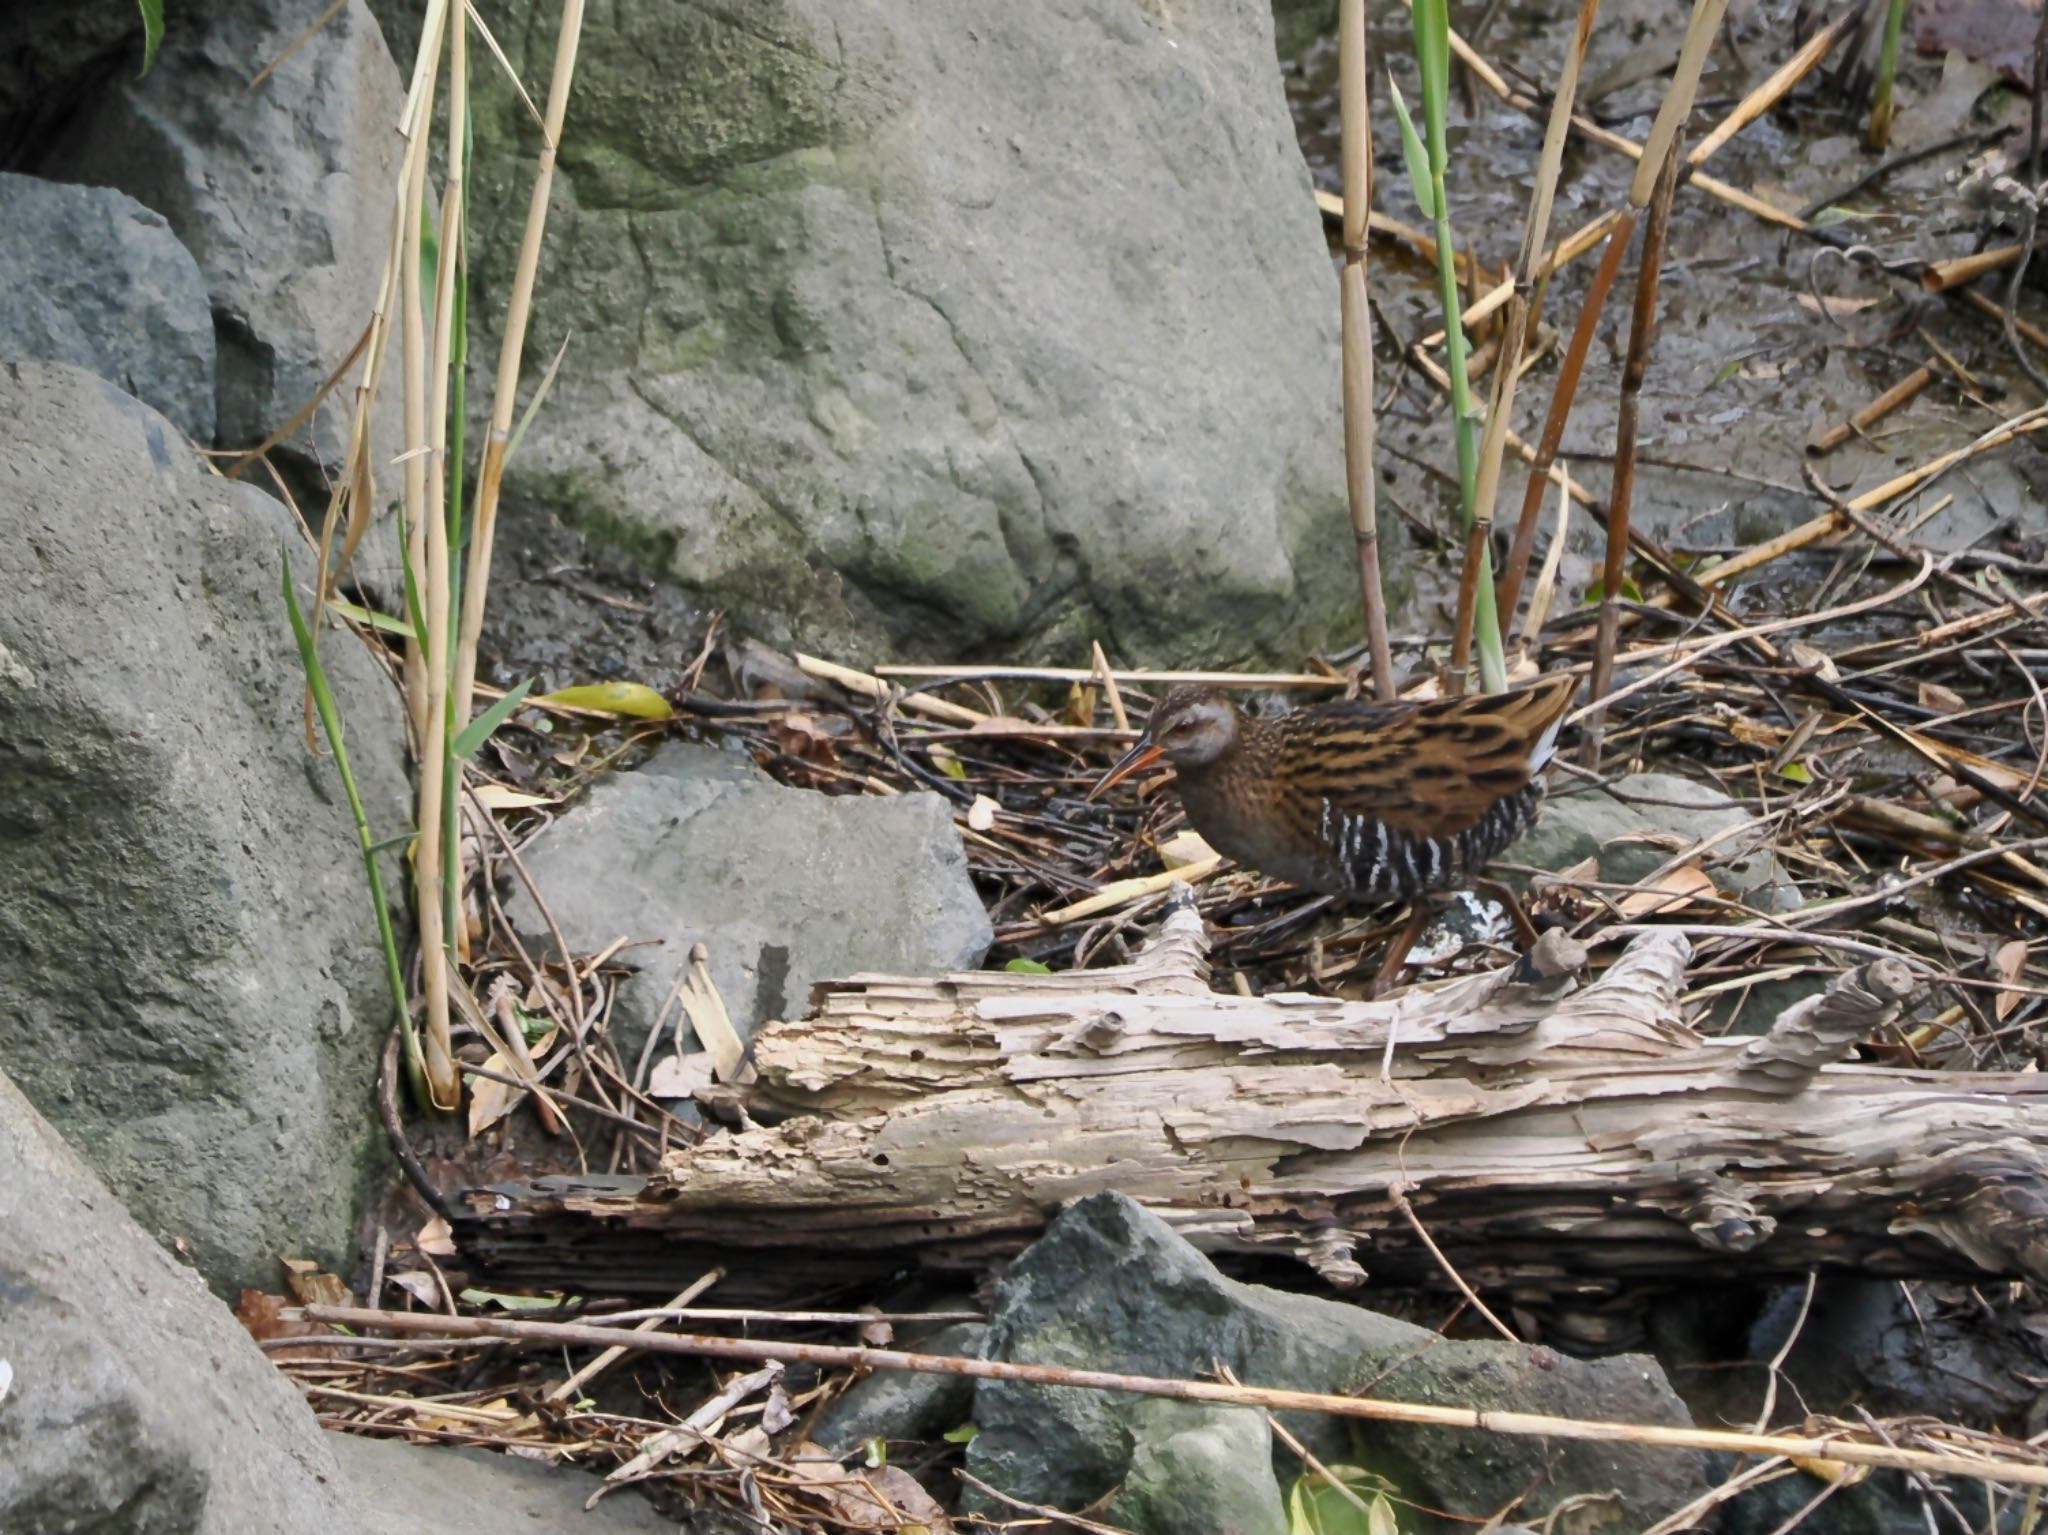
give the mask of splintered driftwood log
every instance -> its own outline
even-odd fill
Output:
[[[1844,1265],[1873,1273],[2048,1276],[2048,1077],[1913,1071],[1838,1063],[1853,1043],[1892,1023],[1915,983],[1899,961],[1877,961],[1782,1015],[1760,1038],[1705,1039],[1683,1024],[1677,1004],[1689,950],[1679,934],[1642,935],[1590,985],[1539,974],[1541,962],[1417,987],[1376,1002],[1217,993],[1209,983],[1203,924],[1184,903],[1134,965],[1051,976],[976,972],[929,980],[871,976],[825,985],[813,1018],[770,1025],[755,1043],[751,1085],[713,1090],[743,1127],[671,1154],[651,1182],[565,1179],[475,1193],[461,1235],[471,1259],[532,1281],[608,1289],[673,1289],[677,1269],[708,1258],[812,1288],[915,1264],[974,1271],[1021,1249],[1066,1200],[1112,1188],[1149,1205],[1205,1251],[1299,1259],[1340,1290],[1365,1282],[1442,1283],[1445,1259],[1473,1286],[1531,1300],[1589,1302],[1641,1278],[1704,1282]],[[1419,1220],[1444,1260],[1417,1239]]]

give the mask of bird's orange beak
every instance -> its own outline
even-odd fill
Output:
[[[1130,777],[1157,765],[1164,760],[1164,749],[1149,741],[1142,739],[1098,780],[1085,797],[1087,801],[1093,801],[1110,788]]]

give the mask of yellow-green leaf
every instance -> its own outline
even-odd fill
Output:
[[[372,610],[336,597],[330,597],[327,606],[333,611],[357,623],[409,639],[414,637],[415,632],[411,624],[405,620]]]
[[[1424,219],[1434,220],[1436,216],[1432,185],[1426,152],[1397,81],[1389,72],[1389,83],[1402,141],[1404,160],[1412,193]]]
[[[1006,972],[1039,975],[1049,975],[1053,973],[1049,966],[1038,960],[1019,956],[1008,961],[1004,967]]]
[[[609,682],[574,686],[542,696],[537,702],[564,707],[645,719],[668,719],[673,712],[667,700],[658,691],[642,684],[627,682]]]

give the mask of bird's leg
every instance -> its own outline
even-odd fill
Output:
[[[1393,988],[1410,953],[1439,907],[1428,895],[1415,899],[1409,918],[1393,939],[1371,986],[1371,997],[1376,998]]]
[[[1527,949],[1537,942],[1540,935],[1519,895],[1512,887],[1501,881],[1482,878],[1474,880],[1474,888],[1499,900],[1515,929],[1519,942]]]

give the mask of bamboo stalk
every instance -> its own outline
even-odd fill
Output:
[[[1599,8],[1599,0],[1580,0],[1574,37],[1566,53],[1548,121],[1522,238],[1479,459],[1473,516],[1461,578],[1454,631],[1452,674],[1462,677],[1470,651],[1478,597],[1490,537],[1523,353],[1533,318],[1531,295],[1538,277],[1539,259],[1548,238],[1552,210],[1579,80]],[[1543,477],[1532,474],[1530,484],[1540,489]],[[1496,605],[1511,620],[1513,608]]]
[[[352,559],[368,528],[376,506],[374,443],[370,419],[388,354],[393,306],[399,302],[400,275],[408,229],[407,205],[414,178],[414,155],[424,157],[430,74],[425,57],[417,58],[398,127],[409,149],[401,161],[393,191],[393,215],[386,263],[372,311],[367,341],[367,365],[355,389],[347,460],[330,494],[320,537],[315,582],[315,619],[311,631],[316,652],[337,569]],[[423,26],[422,53],[429,53],[427,38],[439,39],[449,0],[428,0]],[[343,536],[339,559],[333,554],[336,532]],[[312,723],[309,709],[308,744],[312,744]],[[438,59],[437,45],[430,56]]]
[[[1367,75],[1367,41],[1364,0],[1341,0],[1339,25],[1341,146],[1344,192],[1343,237],[1344,259],[1340,280],[1342,339],[1342,391],[1347,495],[1356,547],[1362,607],[1375,695],[1384,701],[1395,696],[1379,550],[1373,372],[1373,340],[1367,281],[1368,215],[1372,198],[1372,162]]]
[[[1184,684],[1280,688],[1306,687],[1340,689],[1347,684],[1343,676],[1308,673],[1237,673],[1217,671],[1166,671],[1143,669],[1113,669],[1106,674],[1120,684],[1133,684],[1143,687],[1174,686]],[[925,679],[963,678],[1085,684],[1103,675],[1096,669],[962,663],[954,665],[918,664],[891,664],[875,666],[871,680],[892,678]]]
[[[425,481],[419,504],[413,509],[409,537],[425,553],[421,610],[426,619],[423,648],[417,635],[408,649],[408,671],[424,649],[418,756],[417,829],[413,864],[425,1002],[423,1039],[429,1090],[435,1107],[450,1112],[460,1103],[460,1083],[452,1058],[449,986],[452,967],[443,880],[449,783],[450,552],[446,508],[449,379],[453,332],[455,258],[462,189],[459,147],[452,155],[444,190],[435,284],[434,327],[431,355],[421,360],[414,352],[414,297],[419,284],[417,254],[408,266],[407,395],[408,436],[416,416],[423,416],[430,444],[424,459],[408,458],[408,499],[416,475]],[[454,123],[458,88],[466,94],[466,22],[459,16],[447,35],[450,60],[450,119]],[[459,123],[453,124],[450,139],[459,144]]]
[[[473,702],[478,647],[488,590],[498,506],[510,440],[523,352],[558,153],[573,78],[585,7],[584,0],[564,0],[537,168],[500,343],[499,363],[473,518],[460,634],[456,651],[454,682],[454,717],[459,727],[468,723]]]
[[[1282,1389],[856,1347],[664,1333],[634,1334],[630,1346],[649,1352],[761,1362],[802,1362],[822,1367],[919,1373],[1095,1390],[1498,1433],[1755,1455],[1783,1455],[2048,1487],[2048,1464],[1872,1444],[1835,1435],[1775,1435],[1668,1425],[1645,1425]],[[449,1338],[504,1337],[567,1347],[613,1348],[622,1342],[617,1329],[578,1324],[386,1311],[367,1308],[315,1305],[286,1310],[287,1317],[360,1329],[377,1328]]]

